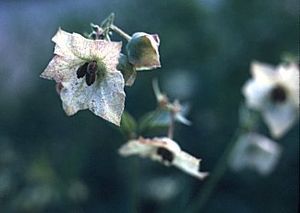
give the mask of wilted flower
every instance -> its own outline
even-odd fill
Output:
[[[45,70],[40,76],[47,79],[54,79],[59,85],[59,93],[63,103],[63,107],[67,115],[72,115],[80,110],[89,109],[95,114],[117,125],[119,125],[124,106],[125,97],[124,88],[124,80],[121,73],[116,68],[121,48],[121,43],[102,40],[93,40],[87,39],[76,33],[69,33],[59,29],[55,36],[51,40],[55,42],[54,56]]]
[[[251,68],[253,78],[247,82],[243,88],[243,93],[246,98],[246,102],[249,107],[258,110],[262,113],[263,118],[270,129],[273,136],[279,138],[292,126],[299,116],[299,67],[295,64],[281,65],[275,68],[268,65],[257,62],[253,62]]]
[[[239,137],[237,143],[232,152],[231,157],[229,163],[230,167],[234,170],[237,171],[245,169],[254,169],[262,175],[267,175],[272,172],[278,161],[281,154],[281,148],[278,144],[271,140],[261,135],[254,133],[248,133]]]
[[[129,61],[136,69],[137,70],[147,70],[156,68],[161,67],[160,61],[160,57],[158,49],[160,42],[158,35],[156,34],[153,35],[142,32],[138,32],[133,34],[126,47]]]
[[[141,137],[136,140],[131,140],[122,146],[119,150],[119,152],[122,156],[139,155],[142,157],[148,157],[153,160],[161,163],[166,166],[170,166],[172,165],[191,175],[200,179],[205,178],[208,174],[208,173],[200,171],[200,163],[201,159],[198,159],[183,151],[181,149],[177,143],[169,138],[163,137],[165,138],[161,138],[145,139]]]
[[[154,94],[155,94],[158,105],[161,109],[165,109],[170,112],[174,114],[174,116],[175,120],[183,124],[187,125],[191,125],[191,121],[188,120],[185,116],[189,110],[189,109],[188,105],[183,105],[177,100],[175,100],[172,104],[169,100],[169,99],[166,94],[164,94],[160,91],[157,80],[154,80],[153,82],[153,86]]]

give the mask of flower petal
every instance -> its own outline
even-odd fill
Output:
[[[271,132],[272,136],[276,138],[280,138],[283,134],[289,130],[296,121],[297,119],[298,109],[292,104],[288,102],[287,103],[279,104],[275,104],[267,107],[263,109],[263,111],[262,115],[265,121]]]
[[[122,42],[116,42],[101,40],[95,40],[87,39],[80,35],[81,34],[74,33],[73,32],[72,37],[71,49],[74,54],[80,58],[87,59],[94,59],[103,63],[108,71],[115,71],[116,66],[117,66],[120,53],[122,45]]]
[[[250,80],[243,86],[242,91],[243,95],[245,96],[247,105],[252,108],[255,109],[259,110],[262,109],[266,102],[268,97],[268,95],[272,86],[271,84],[265,84],[261,82],[254,80]]]
[[[276,165],[278,161],[281,154],[282,149],[280,145],[269,139],[261,135],[254,133],[248,133],[240,136],[235,146],[232,151],[229,161],[229,165],[233,170],[238,171],[245,169],[253,169],[262,175],[267,175],[271,173]]]
[[[57,32],[52,39],[52,40],[56,45],[55,44],[54,54],[67,58],[72,59],[80,58],[72,52],[72,34],[65,31],[60,28],[59,28]]]
[[[125,97],[124,88],[124,80],[121,73],[118,71],[105,73],[106,75],[101,81],[97,81],[93,84],[91,86],[87,86],[84,79],[77,79],[76,77],[71,81],[66,82],[62,82],[63,88],[60,93],[61,99],[63,103],[63,107],[67,115],[73,115],[80,110],[87,109],[91,110],[96,115],[119,126],[121,118],[124,108]]]
[[[101,40],[93,40],[85,38],[79,34],[75,33],[69,33],[61,29],[59,29],[55,36],[51,39],[56,44],[55,48],[54,53],[70,60],[72,59],[74,60],[79,59],[87,61],[88,60],[94,60],[101,61],[106,67],[108,71],[114,71],[116,66],[117,66],[122,44],[122,42],[116,42]]]
[[[267,84],[271,83],[276,79],[276,75],[275,68],[267,64],[255,61],[251,65],[251,72],[253,76],[256,80],[261,82],[262,83]]]
[[[294,102],[296,106],[299,106],[299,67],[295,64],[290,64],[286,65],[282,65],[278,67],[278,71],[280,78],[280,80],[285,87],[289,90],[291,98],[291,102],[292,100]]]
[[[73,78],[76,74],[77,69],[85,62],[80,59],[76,59],[76,60],[64,57],[57,55],[55,55],[46,68],[43,73],[41,73],[40,77],[47,79],[54,80],[58,83],[59,82],[68,81]]]
[[[139,155],[142,157],[148,157],[153,160],[161,163],[166,166],[170,166],[172,165],[189,174],[200,179],[204,178],[209,174],[205,172],[200,172],[200,160],[181,150],[178,144],[174,141],[169,138],[158,138],[148,139],[140,138],[137,140],[132,140],[123,145],[119,150],[119,152],[122,156]]]

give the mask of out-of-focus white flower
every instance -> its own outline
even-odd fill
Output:
[[[136,70],[147,70],[161,67],[160,61],[160,57],[158,48],[160,43],[160,40],[157,34],[153,34],[153,35],[142,32],[138,32],[133,34],[126,47],[128,55],[128,59],[130,63],[134,66]]]
[[[87,39],[76,33],[69,33],[59,29],[55,36],[51,40],[55,42],[54,56],[41,76],[43,78],[55,80],[60,86],[58,90],[63,103],[63,107],[67,115],[72,115],[80,110],[89,109],[95,114],[117,125],[119,125],[124,106],[125,99],[124,82],[121,72],[116,69],[121,49],[121,43],[102,40],[93,40]]]
[[[233,149],[229,163],[229,165],[233,170],[238,171],[245,169],[252,169],[256,170],[259,174],[263,175],[267,175],[271,173],[275,167],[278,161],[282,151],[282,148],[275,142],[261,135],[254,133],[249,133],[239,137],[235,147]]]
[[[161,163],[166,166],[170,166],[172,165],[191,175],[200,179],[204,178],[209,174],[206,172],[200,172],[200,163],[201,159],[198,159],[183,151],[181,149],[177,143],[169,138],[163,137],[165,138],[161,138],[145,139],[141,137],[136,140],[131,140],[125,144],[119,149],[119,153],[123,156],[138,155],[142,157],[148,157],[153,160]]]
[[[273,137],[279,138],[287,131],[291,128],[294,123],[298,120],[299,114],[299,69],[296,64],[280,65],[275,68],[268,65],[257,62],[253,62],[251,68],[253,79],[249,80],[242,89],[243,93],[246,98],[246,102],[248,106],[261,112],[263,117],[271,132]]]

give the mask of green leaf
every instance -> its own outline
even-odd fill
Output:
[[[139,122],[139,129],[140,133],[147,133],[150,131],[156,131],[158,130],[165,131],[166,127],[167,129],[170,123],[170,112],[165,110],[159,109],[150,112],[143,116]]]

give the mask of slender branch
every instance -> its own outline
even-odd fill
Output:
[[[186,212],[191,213],[196,213],[201,212],[201,211],[207,202],[218,183],[227,170],[228,158],[229,158],[233,148],[235,145],[237,141],[237,139],[241,133],[241,128],[238,128],[235,133],[230,142],[227,146],[223,154],[220,158],[216,166],[208,180],[204,186],[204,188],[200,191],[198,195],[188,208]]]
[[[118,27],[112,24],[110,27],[110,29],[117,33],[122,37],[128,41],[131,39],[131,36],[130,36]]]

